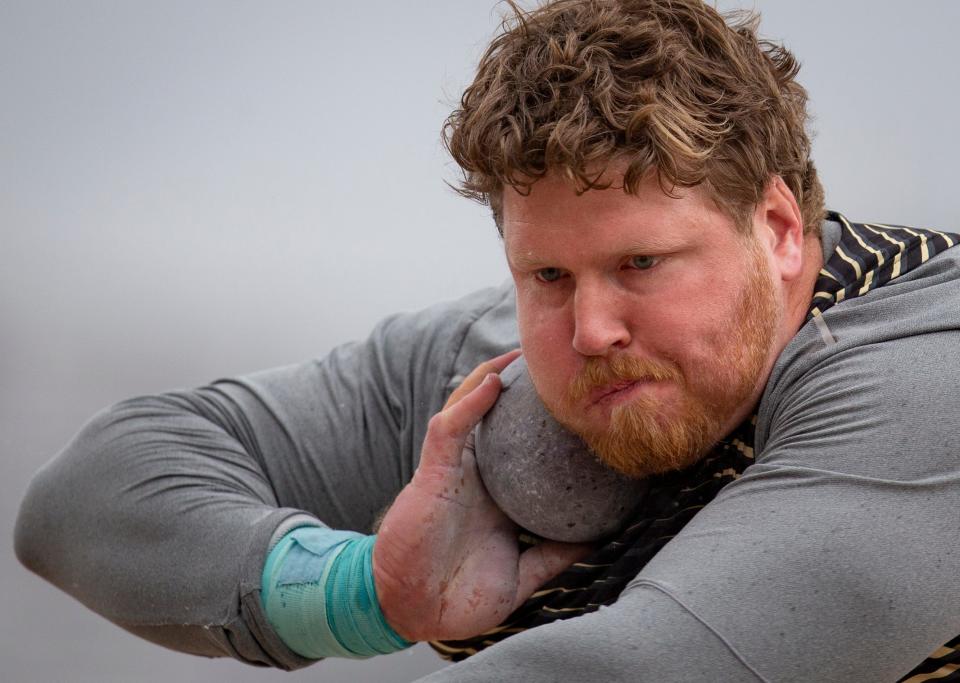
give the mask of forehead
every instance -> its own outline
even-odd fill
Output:
[[[708,196],[703,188],[677,188],[669,195],[662,190],[655,176],[649,176],[642,181],[635,194],[627,194],[616,181],[610,188],[578,193],[574,185],[564,178],[549,175],[532,185],[527,195],[508,187],[503,192],[503,234],[508,254],[517,255],[521,252],[546,250],[574,239],[585,249],[609,246],[615,249],[663,251],[680,248],[692,241],[727,240],[734,232],[733,223]]]

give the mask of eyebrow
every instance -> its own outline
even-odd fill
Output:
[[[506,255],[508,264],[520,270],[536,270],[547,266],[547,262],[541,259],[528,254],[520,254],[514,257],[508,252]]]
[[[676,242],[670,243],[661,240],[642,243],[638,241],[625,244],[623,248],[617,251],[617,255],[640,255],[659,256],[677,252],[683,249],[684,245]],[[535,270],[547,267],[555,267],[553,263],[528,253],[521,253],[514,256],[505,250],[508,263],[519,270]]]

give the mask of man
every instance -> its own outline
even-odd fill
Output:
[[[960,492],[956,343],[960,337],[957,235],[860,224],[826,213],[805,130],[805,97],[790,53],[758,41],[751,25],[728,26],[714,11],[694,1],[557,1],[516,19],[491,45],[447,130],[448,146],[465,173],[464,194],[489,202],[503,237],[514,285],[382,324],[365,344],[342,347],[322,362],[260,373],[191,391],[126,401],[99,415],[31,486],[18,520],[17,551],[27,565],[133,633],[180,650],[293,668],[325,656],[368,656],[423,639],[460,662],[429,680],[847,680],[950,679],[960,601],[952,587],[960,562],[952,543]],[[626,528],[594,547],[517,543],[517,530],[487,498],[477,478],[466,436],[499,393],[496,373],[515,358],[516,335],[544,404],[614,468],[651,481],[650,493]],[[389,504],[376,536],[363,535]]]

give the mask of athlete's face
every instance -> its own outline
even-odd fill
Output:
[[[504,194],[504,235],[507,257],[516,285],[521,343],[532,379],[544,403],[562,423],[582,436],[604,461],[625,473],[637,477],[690,465],[747,415],[759,398],[780,345],[783,303],[771,265],[775,258],[767,240],[737,234],[732,221],[698,188],[677,191],[679,199],[664,194],[653,176],[645,180],[636,196],[618,189],[592,190],[578,196],[568,181],[550,175],[534,184],[527,197],[508,188]]]

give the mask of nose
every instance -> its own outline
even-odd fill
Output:
[[[626,323],[624,306],[615,288],[610,283],[581,281],[577,283],[573,305],[574,329],[573,347],[579,353],[585,356],[603,356],[613,349],[621,349],[627,347],[631,340],[629,330]]]

